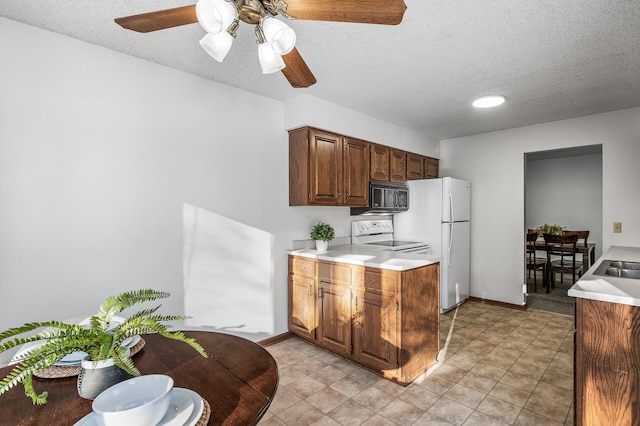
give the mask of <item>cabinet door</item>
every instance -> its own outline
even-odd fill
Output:
[[[290,274],[289,277],[289,330],[293,333],[305,338],[313,340],[316,334],[316,315],[315,311],[316,307],[316,296],[315,279],[306,277],[302,277]]]
[[[310,155],[310,172],[309,189],[310,199],[309,201],[311,205],[341,205],[343,197],[342,190],[342,137],[337,135],[315,129],[311,129],[309,133]]]
[[[411,153],[407,153],[407,160],[406,158],[407,167],[406,176],[407,180],[424,179],[424,159],[426,158],[420,155]]]
[[[385,146],[375,144],[371,144],[370,167],[370,180],[389,182],[390,151],[390,148]]]
[[[392,149],[390,151],[390,182],[398,183],[402,183],[406,181],[406,152],[398,150]]]
[[[425,178],[438,178],[439,174],[439,160],[434,158],[426,157],[425,160]]]
[[[320,281],[318,291],[318,319],[317,342],[326,348],[338,354],[347,355],[351,355],[351,322],[350,305],[351,293],[349,287]]]
[[[344,139],[343,158],[344,190],[344,204],[353,207],[368,206],[369,194],[368,176],[369,174],[369,143],[351,138]]]
[[[354,316],[353,321],[354,344],[353,351],[354,358],[390,377],[394,377],[397,367],[398,354],[397,339],[397,308],[395,296],[365,291],[357,291],[353,301]]]

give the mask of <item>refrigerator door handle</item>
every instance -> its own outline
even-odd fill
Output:
[[[454,230],[453,223],[449,223],[450,231],[448,249],[448,255],[447,266],[450,267],[451,265],[451,252],[453,241],[453,236]]]
[[[449,193],[449,202],[450,206],[449,215],[449,221],[452,222],[453,220],[453,211],[454,213],[453,204],[453,197],[451,193]]]

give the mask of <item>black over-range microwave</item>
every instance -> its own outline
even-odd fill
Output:
[[[374,182],[370,182],[369,207],[355,208],[351,208],[351,215],[372,214],[386,214],[403,212],[408,210],[409,206],[409,191],[407,186],[403,184],[397,184]]]

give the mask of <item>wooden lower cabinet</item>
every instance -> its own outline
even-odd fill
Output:
[[[347,355],[351,353],[351,320],[349,307],[351,296],[350,288],[340,285],[333,284],[321,281],[319,284],[318,305],[318,326],[316,336],[317,343],[333,352],[342,355]]]
[[[353,357],[359,361],[373,367],[386,377],[385,372],[394,372],[398,367],[397,327],[396,300],[395,295],[385,295],[364,291],[356,293],[354,300],[353,339],[354,337]]]
[[[576,323],[574,369],[575,421],[575,425],[640,425],[640,350],[640,307],[586,299],[576,298]]]
[[[289,256],[289,330],[296,335],[359,364],[384,377],[405,385],[434,365],[439,347],[439,263],[406,271],[395,271],[313,259]],[[308,273],[300,270],[315,271],[314,288],[309,289]],[[315,329],[310,331],[310,324],[315,324]],[[308,300],[315,294],[316,300]]]
[[[289,269],[288,284],[289,304],[288,324],[289,330],[297,335],[306,339],[315,340],[317,323],[316,316],[317,286],[316,280],[317,270],[317,262],[313,259],[289,256]]]

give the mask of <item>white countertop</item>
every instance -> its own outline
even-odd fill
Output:
[[[604,260],[640,261],[640,247],[632,247],[612,246],[568,291],[568,296],[595,300],[629,305],[634,306],[640,306],[640,280],[636,279],[624,278],[600,275],[594,275],[593,273]]]
[[[328,251],[320,252],[314,249],[308,249],[292,250],[287,252],[288,254],[322,260],[338,262],[390,270],[401,271],[417,268],[440,262],[440,256],[408,253],[401,253],[363,245],[355,244],[345,244],[343,245],[329,246]]]

